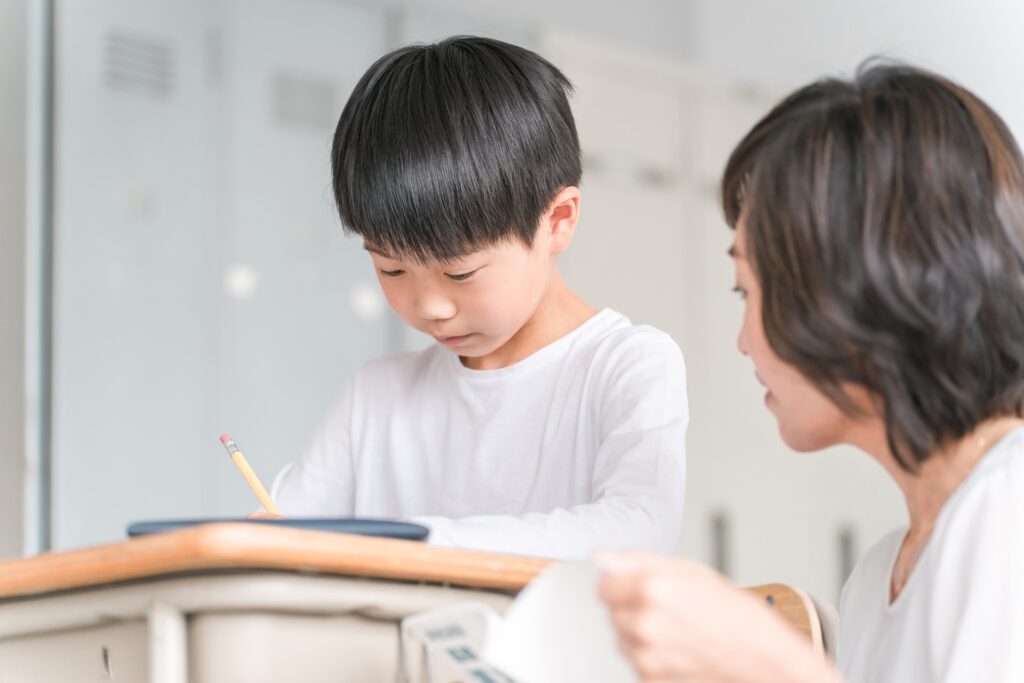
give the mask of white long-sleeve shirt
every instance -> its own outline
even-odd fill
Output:
[[[275,480],[272,495],[288,516],[351,516],[413,520],[430,527],[432,544],[568,559],[586,557],[596,548],[618,549],[636,547],[671,553],[678,543],[682,518],[685,472],[685,435],[688,419],[683,356],[669,335],[648,326],[634,326],[622,315],[606,308],[570,333],[510,367],[482,371],[465,368],[455,354],[439,346],[369,362],[350,379],[301,458],[284,469]]]
[[[1019,683],[1024,681],[1024,429],[1016,429],[1001,440],[984,457],[942,507],[931,535],[897,600],[889,602],[891,573],[906,530],[891,532],[866,553],[847,582],[842,593],[837,664],[849,683]]]

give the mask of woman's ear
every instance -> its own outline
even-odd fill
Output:
[[[579,219],[581,194],[579,188],[575,186],[569,186],[560,190],[552,199],[542,217],[540,229],[546,233],[548,250],[551,255],[556,255],[562,253],[568,248],[572,241],[575,229]]]

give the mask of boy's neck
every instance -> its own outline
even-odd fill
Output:
[[[510,366],[528,357],[537,351],[571,332],[595,315],[597,311],[569,289],[556,269],[544,296],[533,315],[505,344],[483,357],[459,357],[465,367],[476,370],[492,370]]]

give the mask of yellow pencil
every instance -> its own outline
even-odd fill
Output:
[[[279,509],[233,440],[228,434],[222,434],[220,440],[227,450],[233,462],[238,468],[263,507],[267,512],[277,515],[283,515]]]

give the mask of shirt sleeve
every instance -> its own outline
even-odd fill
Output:
[[[1008,476],[993,477],[991,485],[975,487],[952,522],[941,552],[932,558],[930,569],[935,577],[930,606],[930,646],[932,675],[927,679],[938,682],[977,681],[1004,683],[1024,681],[1024,452],[1020,452],[1008,469]]]
[[[299,459],[285,466],[275,479],[271,488],[272,497],[285,516],[352,516],[354,511],[354,481],[351,448],[351,430],[355,380],[350,380],[345,386],[340,396],[316,430],[308,447]]]
[[[594,499],[592,503],[521,515],[489,515],[452,519],[434,516],[419,516],[412,519],[431,528],[430,540],[433,544],[563,559],[583,559],[597,549],[643,548],[661,552],[674,552],[681,532],[685,479],[685,438],[688,421],[685,368],[681,351],[668,335],[646,328],[595,359],[597,383],[595,409],[597,448],[592,486]]]

